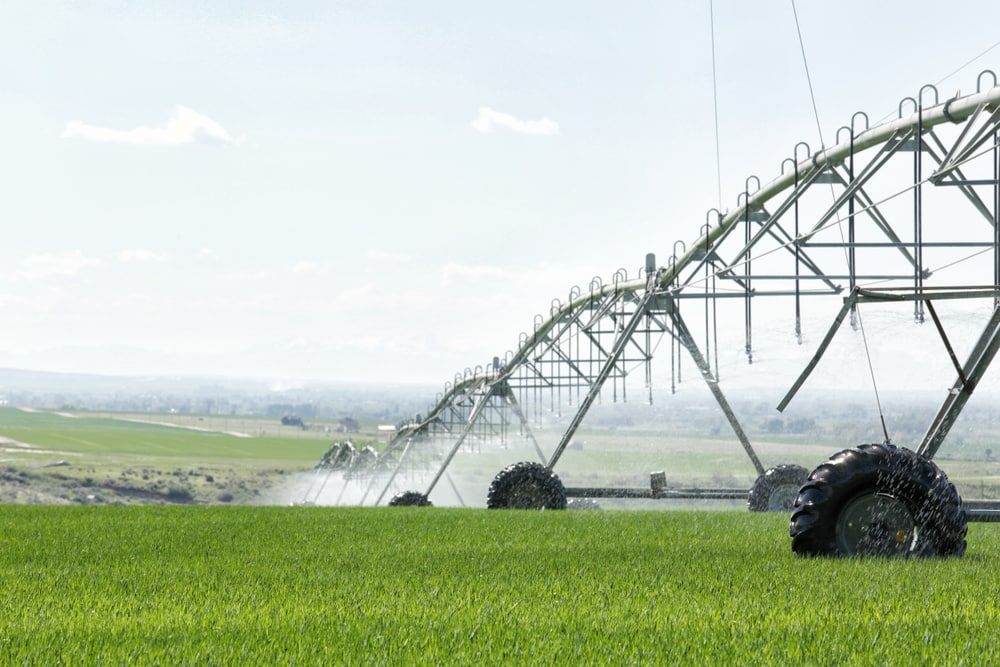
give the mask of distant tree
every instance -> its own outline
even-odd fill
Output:
[[[284,416],[281,420],[282,425],[287,426],[296,426],[304,429],[305,425],[300,417],[294,416]]]
[[[765,425],[767,432],[773,434],[781,433],[784,429],[784,423],[782,419],[776,418],[772,418],[767,421]]]
[[[791,433],[811,433],[818,429],[815,419],[809,418],[795,418],[790,420],[785,427],[785,431]]]

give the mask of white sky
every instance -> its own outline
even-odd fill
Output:
[[[0,6],[0,267],[0,366],[71,372],[204,375],[442,383],[461,370],[503,354],[556,297],[625,266],[633,275],[650,251],[665,261],[676,240],[692,241],[717,198],[709,2],[503,2],[180,2],[5,0]],[[1000,48],[961,68],[1000,40],[1000,2],[800,1],[796,4],[826,142],[859,109],[878,120],[926,83],[938,83],[943,94],[973,90],[979,70],[1000,67]],[[798,140],[819,144],[790,1],[715,0],[723,207],[731,207],[749,174],[769,182]]]

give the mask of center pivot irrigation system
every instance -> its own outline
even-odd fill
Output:
[[[678,241],[664,267],[650,254],[636,278],[621,270],[607,283],[595,278],[587,289],[573,288],[566,301],[554,300],[548,317],[537,316],[532,332],[522,334],[516,350],[456,376],[425,415],[401,425],[378,459],[384,474],[369,477],[362,502],[427,505],[441,479],[452,482],[447,469],[456,454],[471,443],[524,437],[537,454],[538,461],[514,463],[498,473],[488,489],[487,507],[565,509],[568,498],[745,498],[751,510],[791,510],[792,547],[796,553],[812,555],[894,554],[907,555],[957,555],[964,552],[967,521],[997,520],[1000,512],[982,503],[964,503],[933,458],[1000,347],[1000,88],[992,70],[978,76],[975,93],[942,100],[932,84],[900,102],[894,119],[873,125],[862,111],[836,133],[836,145],[813,152],[803,141],[781,165],[780,176],[765,184],[752,175],[731,212],[708,211],[698,239],[689,245]],[[841,307],[825,311],[834,321],[804,370],[777,407],[783,411],[817,365],[845,319],[863,333],[860,306],[875,303],[912,309],[914,320],[936,329],[957,376],[920,442],[908,450],[885,441],[843,450],[811,472],[795,464],[764,467],[718,382],[718,336],[720,303],[743,316],[726,320],[727,329],[742,324],[747,360],[753,363],[754,306],[758,299],[783,299],[794,308],[794,334],[801,339],[804,300],[838,296]],[[684,351],[692,360],[759,476],[750,490],[668,488],[663,473],[652,473],[650,488],[565,488],[555,470],[590,408],[603,394],[624,399],[627,377],[642,373],[652,401],[651,362],[663,339],[670,343],[671,383]],[[965,362],[960,362],[934,304],[956,299],[979,299],[993,309]],[[555,407],[572,413],[553,451],[544,452],[531,428],[536,412]],[[400,473],[421,460],[440,462],[426,489],[395,494]],[[352,454],[342,448],[332,453],[317,473],[353,475]],[[426,453],[436,445],[436,459]]]

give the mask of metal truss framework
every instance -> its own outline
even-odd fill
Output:
[[[430,496],[458,450],[520,436],[532,443],[540,461],[554,468],[593,404],[603,396],[622,401],[635,391],[627,380],[642,375],[644,400],[653,400],[651,363],[665,341],[670,346],[671,385],[680,380],[681,356],[692,359],[759,475],[765,471],[718,382],[717,305],[722,298],[742,300],[746,360],[753,362],[754,302],[762,297],[785,299],[794,310],[794,333],[801,338],[805,298],[840,295],[845,303],[821,348],[779,409],[783,408],[817,362],[840,322],[848,318],[853,325],[858,303],[895,300],[912,303],[914,319],[922,323],[929,312],[944,337],[932,305],[934,300],[983,296],[998,302],[1000,277],[1000,91],[995,74],[988,71],[979,75],[976,93],[941,101],[930,84],[899,104],[897,118],[869,128],[868,116],[859,111],[837,134],[837,145],[814,152],[804,143],[797,144],[776,178],[765,185],[750,176],[732,212],[709,211],[698,239],[689,245],[678,241],[666,265],[658,267],[652,254],[634,279],[621,268],[607,284],[596,277],[585,290],[574,287],[565,302],[553,300],[548,317],[537,316],[532,331],[521,334],[517,349],[455,376],[426,414],[400,426],[385,452],[401,465],[420,443],[437,442],[442,446],[441,465],[425,492]],[[996,312],[966,366],[959,365],[945,336],[944,340],[959,377],[920,448],[932,457],[1000,344]],[[548,412],[572,414],[553,452],[544,452],[530,426]],[[975,277],[952,284],[943,268],[974,262]],[[393,474],[375,501],[382,502],[392,483]]]

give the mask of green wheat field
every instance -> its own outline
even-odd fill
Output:
[[[1000,657],[997,640],[1000,526],[972,524],[968,554],[961,558],[936,560],[806,560],[792,556],[784,516],[733,511],[505,512],[457,508],[163,507],[69,507],[5,506],[0,509],[0,575],[5,583],[0,612],[0,663],[42,665],[483,664],[995,664]]]
[[[748,513],[739,503],[696,509],[665,504],[624,511],[504,512],[475,508],[315,507],[268,503],[254,491],[309,471],[333,437],[285,430],[262,420],[186,416],[172,426],[153,423],[168,418],[145,416],[44,413],[0,408],[0,436],[4,436],[0,507],[0,665],[414,665],[613,664],[980,665],[999,664],[1000,524],[971,524],[965,557],[927,560],[803,559],[792,555],[785,514]],[[737,469],[722,446],[709,444],[699,458],[688,449],[676,452],[695,477],[713,468]],[[590,441],[573,462],[605,461]],[[639,441],[640,465],[653,465],[656,446]],[[822,452],[789,448],[787,454],[815,460]],[[489,457],[480,465],[487,475],[503,462]],[[982,475],[995,463],[968,464]],[[47,486],[44,502],[30,500]]]

